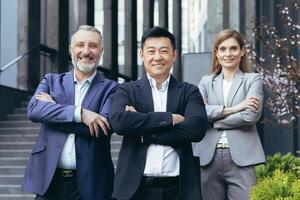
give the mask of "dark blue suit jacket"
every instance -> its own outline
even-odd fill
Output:
[[[41,195],[43,195],[47,190],[57,167],[60,155],[66,139],[69,133],[75,133],[77,176],[77,180],[80,194],[83,200],[89,200],[93,199],[102,200],[106,200],[110,199],[112,191],[114,171],[110,151],[110,137],[106,136],[102,132],[100,138],[91,137],[87,126],[82,123],[77,123],[73,121],[75,108],[74,103],[74,80],[73,71],[61,74],[47,74],[41,82],[37,89],[35,94],[42,92],[49,93],[56,103],[37,100],[34,95],[30,101],[28,108],[28,116],[32,121],[42,123],[41,128],[36,143],[33,148],[25,173],[22,186],[24,190]],[[116,82],[106,79],[97,73],[90,86],[82,103],[82,107],[108,117],[108,112],[111,105],[111,97],[118,85]]]
[[[180,163],[180,191],[184,200],[197,200],[201,199],[200,188],[200,175],[199,160],[192,155],[191,142],[199,141],[204,137],[208,122],[204,104],[200,93],[197,87],[187,83],[183,83],[176,80],[171,76],[167,96],[167,112],[154,112],[154,108],[151,88],[148,79],[145,77],[140,80],[128,83],[122,84],[118,89],[114,95],[110,113],[109,113],[111,125],[116,133],[124,136],[119,156],[114,185],[113,197],[120,199],[130,199],[139,187],[145,166],[147,149],[150,144],[171,145],[179,155]],[[173,126],[172,113],[180,114],[185,117],[185,121]],[[124,110],[126,105],[132,106],[139,112],[128,112]],[[143,143],[140,136],[143,136]]]

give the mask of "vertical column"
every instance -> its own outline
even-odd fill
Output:
[[[86,24],[93,26],[94,26],[94,20],[95,6],[94,7],[95,3],[94,1],[96,0],[87,0],[87,20]]]
[[[28,67],[27,76],[28,90],[29,90],[33,91],[38,85],[40,81],[40,52],[39,48],[40,42],[40,29],[41,31],[40,22],[40,1],[30,0],[28,2],[28,15],[29,13],[28,20],[28,48],[30,52],[28,55]]]
[[[29,6],[28,5],[28,0],[21,0],[23,1],[18,1],[18,55],[24,54],[28,49],[28,24],[29,26],[28,18],[29,14],[28,13]],[[28,57],[25,57],[19,61],[18,64],[18,75],[17,79],[18,88],[20,89],[27,90],[28,88]]]
[[[256,12],[258,11],[256,8],[256,1],[248,1],[242,0],[243,4],[240,5],[244,7],[244,13],[240,13],[240,29],[241,31],[245,36],[248,41],[251,42],[255,43],[254,39],[252,36],[254,26],[255,28],[256,18]],[[241,24],[244,23],[244,25]],[[243,31],[244,28],[244,33]]]
[[[154,0],[144,0],[143,3],[143,29],[144,31],[150,29],[148,28],[152,28],[154,25]]]
[[[179,80],[183,79],[182,78],[182,71],[181,60],[182,44],[181,40],[182,36],[182,21],[181,0],[176,0],[178,1],[173,1],[173,33],[175,37],[178,51],[178,56],[174,64],[173,69],[173,75]]]
[[[223,24],[229,24],[229,18],[225,20],[225,19],[222,18],[225,17],[224,10],[225,8],[222,7],[226,7],[228,6],[222,5],[229,1],[230,0],[224,0],[224,3],[223,2],[223,0],[216,0],[214,1],[209,1],[207,5],[208,6],[207,13],[207,38],[205,41],[205,48],[207,51],[211,51],[212,45],[214,41],[214,39],[217,33],[223,30]],[[227,8],[226,8],[226,10],[229,9]]]
[[[224,0],[223,3],[223,29],[229,28],[230,22],[230,0]]]
[[[103,0],[104,16],[104,22],[105,20],[103,31],[103,40],[104,48],[103,63],[103,67],[111,70],[110,78],[116,80],[117,80],[118,76],[118,1],[116,0],[105,0],[104,2]]]
[[[224,30],[226,28],[233,28],[237,30],[238,31],[240,31],[240,11],[241,13],[240,6],[240,1],[243,1],[241,0],[230,0],[229,3],[230,4],[229,9],[229,21],[230,23],[228,27],[224,26]]]
[[[168,28],[168,0],[159,0],[159,26],[161,27]]]
[[[68,59],[69,51],[68,53],[69,39],[69,1],[67,0],[59,0],[59,42],[58,47],[59,45],[58,52],[58,71],[59,73],[68,71],[69,69]]]
[[[125,48],[125,75],[129,76],[134,80],[138,79],[137,78],[137,73],[138,69],[137,62],[137,0],[133,0],[125,3],[125,38],[124,42]]]

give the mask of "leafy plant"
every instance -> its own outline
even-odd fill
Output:
[[[264,165],[260,165],[256,166],[256,176],[258,181],[263,178],[270,176],[272,176],[276,170],[280,170],[283,172],[289,172],[294,173],[296,177],[300,178],[300,158],[295,156],[290,153],[287,154],[283,156],[282,157],[281,153],[277,153],[273,155],[275,156],[267,156],[267,164]]]
[[[262,179],[258,181],[258,183],[252,189],[250,193],[250,200],[299,200],[300,198],[300,179],[299,179],[293,174],[289,172],[284,172],[281,170],[275,170],[272,176],[269,176]]]

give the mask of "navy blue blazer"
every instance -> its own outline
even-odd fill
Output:
[[[146,76],[140,80],[122,84],[113,96],[112,106],[109,114],[109,118],[114,131],[118,134],[124,135],[119,155],[114,185],[113,197],[120,199],[130,199],[137,190],[140,184],[145,166],[147,149],[150,144],[171,145],[179,155],[180,163],[180,191],[184,200],[190,200],[201,199],[200,186],[200,177],[199,160],[192,155],[191,142],[199,141],[204,137],[208,123],[204,104],[199,90],[196,86],[186,83],[179,82],[171,76],[167,96],[167,112],[154,112],[154,108],[150,84]],[[173,126],[172,113],[180,114],[185,117],[184,121]],[[126,105],[132,106],[139,112],[128,112],[124,110]],[[143,136],[143,143],[140,136]]]
[[[110,137],[106,136],[102,132],[100,138],[91,137],[87,126],[82,123],[77,123],[73,121],[75,108],[74,103],[74,80],[73,71],[61,74],[46,74],[37,89],[28,106],[28,116],[30,120],[41,123],[41,128],[35,145],[34,146],[26,168],[22,186],[25,191],[43,195],[47,190],[57,167],[60,155],[66,139],[69,133],[75,133],[77,176],[77,180],[80,194],[83,200],[89,200],[93,199],[102,200],[108,200],[111,196],[113,185],[114,170],[111,158],[110,149]],[[82,103],[82,107],[108,117],[108,112],[111,105],[111,97],[118,85],[116,82],[106,79],[97,73],[90,86]],[[56,103],[36,100],[35,95],[41,92],[49,93]]]

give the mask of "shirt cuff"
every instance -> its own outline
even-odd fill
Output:
[[[76,106],[75,108],[74,117],[74,121],[77,122],[81,122],[81,108],[82,110],[81,106]]]

